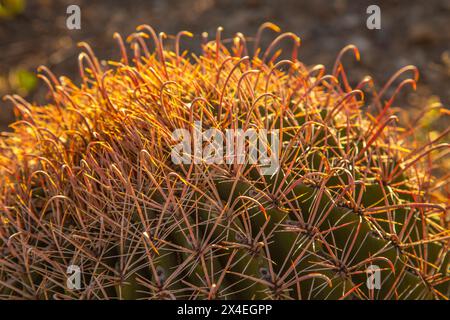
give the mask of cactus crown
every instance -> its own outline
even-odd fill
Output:
[[[237,34],[228,47],[221,39],[221,27],[212,41],[204,34],[201,55],[180,51],[180,40],[191,33],[184,31],[176,34],[173,51],[164,48],[166,36],[143,24],[129,38],[132,54],[128,52],[120,35],[115,34],[121,50],[121,60],[102,65],[87,44],[80,43],[84,50],[78,59],[82,82],[79,86],[66,77],[57,78],[44,66],[40,77],[48,84],[51,100],[47,105],[36,106],[17,96],[6,97],[14,103],[18,117],[13,133],[4,133],[0,141],[0,253],[0,298],[57,299],[149,298],[248,299],[444,299],[449,297],[448,248],[449,244],[447,176],[434,178],[431,172],[448,151],[448,144],[440,142],[448,130],[419,147],[410,137],[415,129],[398,127],[393,110],[395,96],[402,87],[415,84],[418,76],[416,68],[408,66],[397,72],[381,90],[377,91],[369,76],[351,88],[340,57],[352,51],[359,60],[358,48],[350,45],[341,51],[330,75],[321,64],[308,69],[296,58],[301,39],[291,33],[282,33],[264,50],[259,45],[262,32],[280,32],[277,26],[267,22],[260,27],[251,48],[242,34]],[[173,132],[180,128],[194,133],[194,122],[200,122],[203,129],[254,129],[279,130],[280,150],[268,149],[279,161],[279,169],[271,175],[262,174],[259,163],[197,162],[174,164],[170,154],[176,144]],[[78,291],[66,288],[67,268],[70,264],[80,266],[82,287]],[[280,60],[279,44],[291,40],[294,47],[288,60]],[[374,270],[381,283],[366,286],[369,270]],[[401,82],[390,98],[386,97],[394,82]],[[412,72],[414,79],[398,80],[403,74]],[[364,97],[363,90],[371,97],[370,106]]]

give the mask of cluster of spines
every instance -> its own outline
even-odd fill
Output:
[[[158,35],[150,26],[141,26],[128,38],[134,55],[130,58],[120,35],[114,34],[120,45],[121,59],[103,67],[87,44],[80,44],[85,50],[79,57],[82,84],[79,88],[66,78],[57,79],[46,67],[40,76],[49,86],[53,102],[46,106],[35,106],[16,96],[9,97],[20,116],[12,134],[5,134],[0,143],[4,156],[0,156],[1,179],[0,272],[0,293],[3,298],[194,298],[317,299],[322,298],[397,299],[448,298],[448,205],[430,203],[433,195],[447,187],[448,177],[439,180],[430,175],[434,151],[448,150],[448,144],[438,144],[448,130],[424,146],[410,150],[391,110],[396,94],[407,84],[415,85],[418,70],[410,66],[403,68],[377,93],[369,76],[351,88],[340,58],[351,49],[359,60],[357,47],[349,46],[342,50],[330,75],[326,75],[323,65],[308,68],[296,59],[300,39],[292,33],[280,34],[264,52],[258,47],[264,29],[280,30],[272,24],[264,24],[257,33],[252,58],[243,34],[237,34],[230,50],[222,43],[220,27],[214,40],[208,42],[205,33],[201,56],[190,57],[180,51],[180,38],[192,34],[182,31],[175,38],[175,52],[163,49],[164,32]],[[176,166],[170,161],[171,132],[178,128],[192,129],[193,120],[201,120],[204,127],[280,129],[282,140],[279,172],[271,177],[261,175],[256,165],[200,165]],[[81,266],[83,289],[70,291],[66,286],[66,267],[73,264]],[[381,266],[382,290],[366,288],[367,268],[371,265]],[[282,51],[274,49],[286,38],[294,41],[290,59],[277,61]],[[414,71],[414,79],[402,80],[390,99],[383,101],[388,89],[406,71]],[[373,116],[361,110],[365,105],[363,90],[372,92]],[[153,40],[156,49],[152,52],[146,43],[148,38]]]

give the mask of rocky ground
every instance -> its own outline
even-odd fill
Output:
[[[146,23],[171,35],[184,28],[197,35],[192,44],[182,44],[194,50],[198,49],[199,35],[203,30],[213,34],[219,25],[224,27],[224,37],[231,36],[238,32],[253,36],[259,25],[266,21],[273,21],[285,31],[296,32],[302,39],[303,43],[299,53],[300,59],[308,65],[322,63],[330,69],[339,50],[349,43],[357,44],[361,52],[362,61],[356,64],[350,56],[344,60],[353,80],[370,73],[379,87],[397,70],[411,63],[419,68],[421,76],[417,92],[404,94],[398,102],[403,106],[418,110],[431,101],[440,100],[446,107],[450,107],[450,0],[397,0],[381,1],[317,0],[313,1],[289,0],[274,1],[266,0],[152,0],[104,0],[100,1],[78,0],[28,0],[26,10],[16,18],[0,20],[0,95],[18,92],[32,101],[43,102],[46,92],[42,83],[35,84],[32,74],[40,64],[48,65],[57,75],[66,75],[77,78],[77,42],[82,40],[90,43],[99,57],[106,59],[118,57],[119,52],[112,35],[116,30],[125,35],[131,33],[138,24]],[[80,5],[82,18],[81,30],[67,30],[66,25],[66,8],[71,4]],[[369,30],[366,26],[366,7],[376,3],[381,9],[381,30]],[[1,100],[0,129],[4,130],[12,119],[11,105]]]

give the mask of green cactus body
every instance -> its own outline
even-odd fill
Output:
[[[295,57],[300,40],[290,32],[276,39],[265,52],[259,49],[249,58],[245,41],[237,37],[229,49],[220,41],[220,28],[215,40],[205,43],[199,56],[179,52],[180,37],[176,37],[176,52],[166,50],[151,26],[142,26],[130,38],[134,56],[128,56],[121,37],[116,33],[122,53],[120,60],[103,67],[86,44],[80,44],[86,51],[79,57],[82,84],[76,86],[67,78],[58,79],[45,68],[41,68],[54,100],[43,106],[33,105],[16,96],[8,97],[15,105],[19,121],[13,125],[14,131],[0,138],[0,221],[0,298],[60,299],[449,299],[449,274],[448,177],[439,178],[431,174],[443,157],[438,154],[449,146],[439,141],[446,134],[418,148],[410,135],[394,124],[395,117],[390,107],[393,101],[381,99],[387,88],[377,92],[363,81],[353,89],[349,86],[341,58],[350,49],[359,57],[356,47],[348,46],[340,54],[332,74],[326,75],[323,66],[307,68]],[[181,129],[194,140],[200,129],[221,131],[223,150],[232,150],[231,156],[209,162],[195,157],[218,153],[217,144],[202,139],[199,147],[190,139],[186,162],[176,163],[172,157],[174,148],[181,145],[173,133]],[[255,145],[250,138],[243,141],[244,163],[238,163],[238,133],[228,138],[226,130],[248,133],[249,128],[262,131],[256,141],[265,148],[268,162],[262,163],[261,152],[253,162],[248,154]],[[67,264],[82,266],[84,284],[80,290],[70,290],[65,286]],[[278,62],[273,49],[283,40],[294,40],[292,59]],[[380,287],[369,286],[369,269],[378,266]],[[367,112],[363,91],[373,95],[372,112]],[[279,30],[272,24],[263,24],[256,40],[258,48],[260,33],[266,29]],[[278,168],[268,175],[264,172],[275,158]],[[406,67],[389,81],[389,86],[404,72],[416,70],[412,67]],[[147,44],[149,37],[157,48],[152,53]],[[274,138],[279,138],[279,150],[274,147]]]

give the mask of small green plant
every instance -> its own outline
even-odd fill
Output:
[[[13,89],[21,94],[25,95],[34,90],[38,83],[38,79],[35,74],[27,70],[19,68],[20,69],[12,70],[9,74],[8,81],[9,79],[9,84]]]
[[[0,19],[2,18],[9,19],[23,13],[26,7],[26,1],[24,0],[1,0],[0,3]]]
[[[174,52],[164,48],[166,36],[143,24],[129,38],[132,54],[128,52],[120,35],[115,34],[121,50],[121,59],[102,66],[87,44],[81,43],[85,51],[78,56],[82,83],[78,86],[66,77],[58,78],[43,66],[41,77],[49,87],[52,101],[45,105],[32,105],[17,95],[5,97],[14,103],[18,117],[13,133],[4,133],[0,141],[0,257],[0,297],[34,299],[433,299],[449,299],[449,175],[435,176],[431,172],[447,160],[449,145],[441,142],[449,128],[419,147],[413,138],[414,128],[397,126],[393,108],[397,92],[407,85],[415,86],[418,75],[416,67],[408,66],[400,70],[378,91],[368,76],[352,89],[340,58],[349,51],[359,59],[359,51],[351,45],[342,50],[330,75],[322,65],[307,67],[296,58],[301,39],[291,33],[280,34],[265,50],[259,46],[263,31],[280,32],[277,26],[267,22],[260,27],[251,49],[242,34],[237,34],[228,48],[221,39],[221,27],[211,42],[205,33],[200,55],[180,50],[181,38],[192,35],[185,31],[176,34]],[[172,163],[171,152],[177,143],[171,133],[180,128],[193,132],[196,120],[203,128],[279,130],[279,171],[264,176],[258,163]],[[82,289],[70,291],[66,286],[68,265],[80,266]],[[281,51],[277,49],[284,40],[294,43],[290,59],[280,60]],[[380,287],[368,286],[368,269],[379,268]],[[395,82],[400,82],[391,98],[385,95]],[[399,80],[407,72],[413,73],[414,79]],[[447,111],[440,107],[441,117]],[[149,48],[149,38],[155,50]]]

